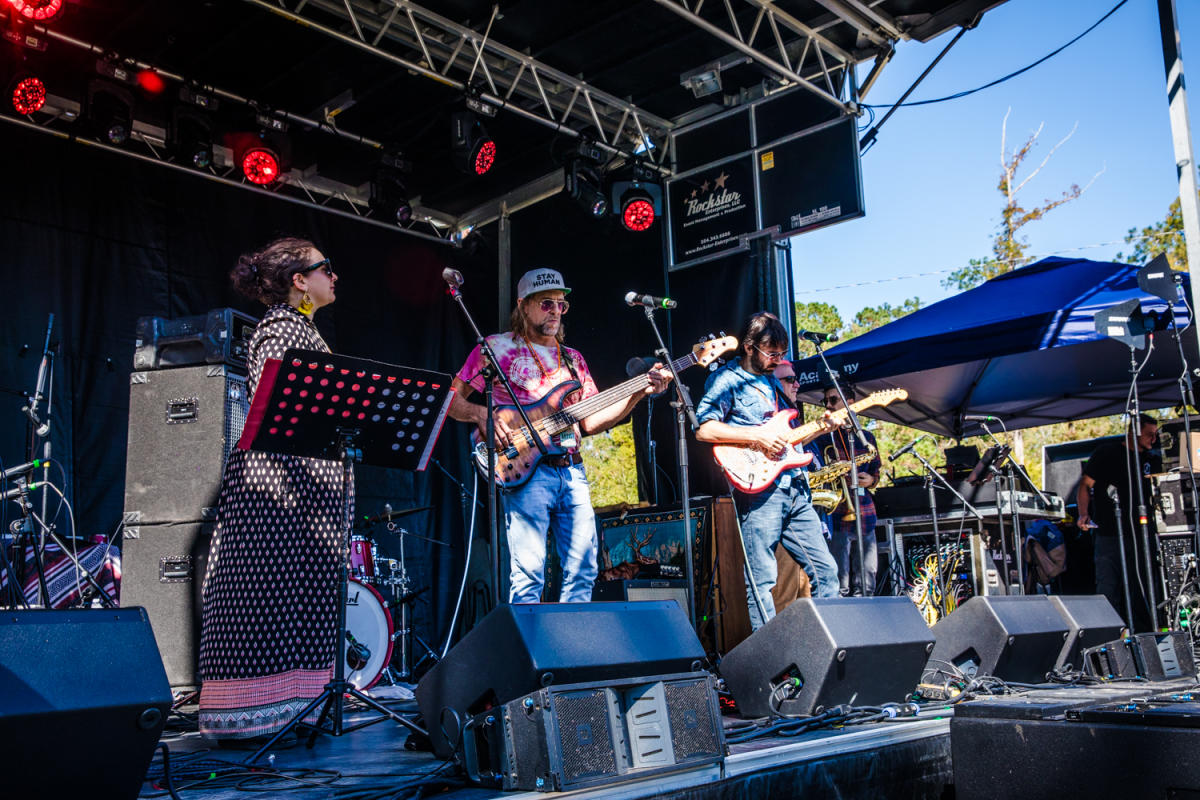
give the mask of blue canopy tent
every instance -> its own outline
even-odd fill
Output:
[[[992,279],[978,287],[929,306],[826,351],[831,365],[863,392],[902,387],[909,392],[908,402],[865,410],[864,415],[943,435],[963,437],[963,414],[990,414],[1002,418],[1009,430],[1123,412],[1130,385],[1130,347],[1095,331],[1096,313],[1136,297],[1143,312],[1166,311],[1167,303],[1138,289],[1137,266],[1052,257]],[[1182,370],[1173,332],[1155,332],[1148,361],[1139,376],[1138,387],[1144,410],[1180,404],[1177,382]],[[818,356],[796,362],[801,401],[817,402],[826,376]],[[1195,337],[1190,330],[1183,337],[1186,356],[1192,367],[1200,366]],[[1182,300],[1175,302],[1175,321],[1181,329],[1188,323],[1187,308]],[[1190,303],[1188,276],[1184,272],[1181,285]],[[1140,365],[1148,350],[1134,351]]]

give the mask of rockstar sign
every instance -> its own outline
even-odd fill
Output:
[[[754,192],[752,155],[740,157],[694,171],[673,181],[669,190],[674,265],[717,253],[737,245],[739,237],[758,231],[757,208]]]

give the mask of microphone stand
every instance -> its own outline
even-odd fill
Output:
[[[48,377],[52,373],[53,355],[50,345],[54,322],[54,313],[49,313],[42,358],[38,371],[33,393],[28,395],[29,403],[21,409],[29,421],[25,457],[26,462],[33,462],[37,438],[47,437],[50,427],[49,418],[44,422],[38,418],[37,406],[45,397],[44,393]],[[22,497],[21,504],[25,518],[21,532],[31,537],[28,546],[32,546],[39,588],[44,607],[50,608],[50,597],[47,585],[44,562],[45,532],[41,532],[35,539],[32,524],[31,508],[26,497]],[[13,538],[16,545],[17,562],[23,566],[26,543],[23,536],[19,535]],[[47,498],[43,493],[42,520],[46,520],[47,510]],[[44,475],[44,482],[50,480],[48,463]],[[22,573],[19,583],[23,595],[24,577]],[[49,441],[44,447],[49,458]]]
[[[1044,507],[1049,508],[1049,500],[1041,490],[1035,485],[1023,466],[1016,462],[1010,451],[1002,469],[1007,483],[1014,535],[1014,556],[1016,563],[1018,582],[1018,594],[1024,594],[1025,578],[1023,566],[1024,554],[1024,537],[1016,495],[1017,491],[1017,474],[1021,476],[1037,496]],[[988,427],[986,421],[981,421],[980,425],[994,443],[999,447],[1001,443]],[[997,501],[998,517],[1001,504],[998,495]],[[1000,470],[993,465],[992,469],[1001,474]],[[1003,420],[997,420],[1004,426]]]
[[[1171,329],[1176,343],[1182,369],[1178,383],[1183,404],[1182,409],[1184,428],[1184,448],[1188,473],[1188,481],[1192,504],[1193,549],[1195,553],[1200,553],[1200,501],[1200,494],[1196,486],[1194,465],[1192,456],[1191,423],[1190,407],[1195,407],[1195,397],[1191,373],[1182,343],[1181,331],[1177,326],[1173,303],[1168,306],[1171,322]],[[1177,279],[1177,293],[1181,289]],[[1191,310],[1189,306],[1188,311],[1191,318]]]
[[[508,377],[497,365],[495,354],[467,308],[460,289],[462,281],[460,274],[447,277],[444,273],[450,295],[458,305],[475,335],[486,365],[480,373],[484,379],[486,414],[485,448],[488,462],[487,479],[489,488],[487,505],[489,530],[489,545],[491,549],[492,595],[493,608],[499,607],[501,578],[499,556],[498,513],[497,509],[499,488],[496,483],[495,412],[493,390],[493,381],[498,377],[512,400],[541,455],[546,456],[548,451],[540,436],[527,415],[525,408],[518,402]]]
[[[1135,349],[1132,345],[1129,349],[1131,369],[1131,383],[1129,417],[1129,431],[1126,436],[1132,433],[1134,441],[1132,451],[1134,469],[1132,477],[1136,488],[1137,518],[1143,543],[1146,572],[1145,598],[1147,603],[1152,630],[1157,629],[1157,599],[1154,586],[1154,574],[1147,511],[1145,503],[1140,448],[1137,440],[1140,433],[1140,401],[1137,385],[1137,379],[1141,369],[1137,364]],[[1149,348],[1146,361],[1153,349],[1153,336],[1146,336]],[[1128,575],[1125,575],[1126,584],[1125,591],[1129,592]]]
[[[1129,632],[1134,633],[1131,593],[1129,589],[1128,570],[1124,541],[1122,511],[1119,494],[1115,486],[1110,486],[1109,496],[1114,504],[1119,557],[1124,584],[1122,592],[1125,600],[1126,622]]]
[[[860,491],[856,458],[856,439],[862,446],[865,453],[870,447],[857,415],[848,401],[838,380],[838,374],[831,367],[816,336],[806,336],[804,340],[812,343],[826,371],[846,413],[854,434],[844,437],[847,445],[850,467],[847,503],[851,505],[855,518],[855,527],[857,550],[859,556],[860,584],[863,590],[863,597],[867,596],[865,575],[867,570],[860,500]],[[831,431],[830,437],[834,444],[835,454],[837,448]]]
[[[643,310],[659,345],[655,353],[671,372],[677,397],[670,405],[676,410],[676,426],[678,450],[680,492],[682,499],[685,565],[685,573],[687,581],[688,615],[692,629],[696,628],[695,607],[696,603],[693,568],[693,546],[690,504],[689,466],[685,423],[690,423],[693,432],[699,425],[688,389],[681,381],[655,320],[655,309],[646,305]]]

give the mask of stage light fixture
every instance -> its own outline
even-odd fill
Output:
[[[474,113],[470,111],[457,111],[452,116],[452,156],[455,166],[462,171],[479,176],[486,174],[494,165],[497,154],[496,143],[488,134]]]
[[[47,94],[45,85],[40,78],[30,75],[19,75],[10,85],[9,96],[13,107],[16,112],[23,115],[29,115],[39,110],[44,106]]]
[[[400,171],[381,165],[376,170],[370,182],[369,206],[376,215],[382,219],[393,219],[399,224],[404,224],[412,220],[413,210]]]
[[[257,185],[263,186],[271,184],[278,180],[281,173],[279,155],[269,147],[259,146],[247,150],[241,160],[242,171],[247,180]]]
[[[213,137],[211,121],[201,112],[185,106],[176,106],[172,111],[167,136],[167,148],[177,162],[186,164],[199,169],[207,169],[213,162]]]
[[[18,15],[27,20],[42,22],[50,21],[60,15],[64,8],[64,0],[7,0],[8,3]]]
[[[644,189],[635,186],[624,192],[621,198],[620,213],[622,223],[627,230],[638,232],[646,231],[654,222],[656,218],[654,201],[650,194]]]
[[[592,217],[599,218],[605,215],[608,209],[608,201],[601,189],[601,182],[596,172],[583,159],[574,159],[569,164],[565,173],[565,184],[564,189],[570,197],[580,204]]]
[[[87,94],[86,117],[91,123],[93,135],[101,141],[117,146],[123,146],[132,134],[132,122],[133,97],[127,90],[103,80],[96,79],[89,82]]]

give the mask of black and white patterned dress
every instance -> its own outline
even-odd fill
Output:
[[[337,619],[339,561],[342,557],[342,468],[338,462],[234,449],[225,467],[219,503],[219,514],[204,585],[199,667],[202,684],[199,721],[202,733],[214,738],[241,738],[273,733],[295,717],[323,688],[332,676]],[[294,347],[330,352],[310,320],[292,306],[272,305],[258,326],[249,345],[250,390],[253,394],[267,359],[281,359],[287,349]]]

